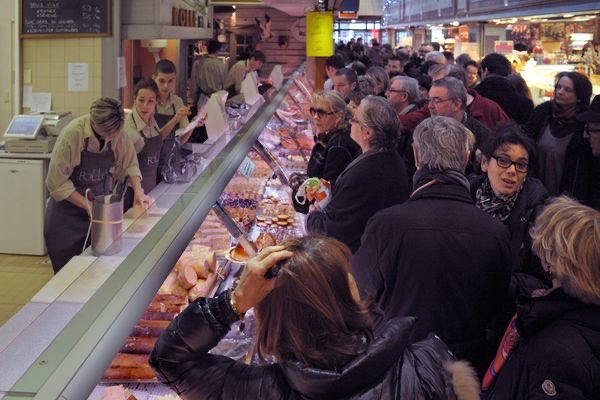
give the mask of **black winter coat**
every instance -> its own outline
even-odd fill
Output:
[[[590,144],[583,136],[583,130],[584,124],[576,121],[574,134],[567,147],[563,174],[560,185],[560,191],[574,197],[581,202],[600,211],[600,157],[594,157],[592,153]],[[525,132],[537,142],[542,135],[552,116],[552,101],[548,101],[536,107],[530,118],[524,127]],[[532,172],[535,177],[538,173],[538,171],[534,169]]]
[[[518,310],[517,327],[521,338],[517,346],[498,375],[494,386],[485,394],[488,400],[535,400],[539,399],[592,400],[600,399],[600,306],[583,303],[567,294],[559,287],[543,297],[528,299]]]
[[[414,333],[417,340],[434,330],[459,358],[471,361],[481,374],[488,365],[491,357],[486,351],[485,333],[487,325],[495,318],[507,293],[510,275],[510,251],[508,230],[497,220],[475,207],[466,187],[456,183],[436,183],[415,192],[407,202],[379,212],[370,219],[362,239],[362,245],[353,258],[352,271],[362,297],[374,299],[384,313],[383,319],[376,321],[378,328],[390,318],[401,316],[416,316],[418,320]]]
[[[360,146],[351,138],[349,130],[336,130],[329,135],[326,141],[317,140],[313,148],[307,167],[306,175],[303,174],[290,182],[292,187],[292,200],[294,207],[297,212],[308,214],[310,204],[307,200],[304,204],[299,204],[295,198],[298,188],[304,181],[304,179],[313,177],[325,179],[333,186],[341,173],[353,160],[361,154]]]
[[[237,318],[222,293],[218,298],[206,299],[202,298],[191,304],[172,322],[159,338],[150,358],[150,363],[160,380],[171,387],[185,400],[239,400],[243,399],[260,400],[331,400],[335,399],[370,400],[417,399],[416,390],[432,394],[427,399],[450,400],[455,397],[448,379],[444,374],[442,364],[452,359],[445,345],[438,338],[431,336],[426,340],[414,344],[409,341],[415,318],[392,319],[386,326],[381,336],[371,343],[349,363],[339,371],[322,370],[291,361],[267,365],[248,365],[224,356],[207,353],[226,335]]]
[[[339,177],[332,191],[332,199],[323,211],[314,211],[309,214],[306,223],[307,231],[313,233],[321,233],[345,243],[353,252],[357,250],[368,219],[379,210],[404,202],[408,197],[408,186],[404,162],[395,150],[391,151],[371,151],[360,156],[347,167]]]
[[[507,78],[499,75],[492,74],[483,79],[474,89],[481,95],[496,102],[512,120],[521,125],[526,123],[534,108],[534,105],[531,99],[518,93]]]
[[[317,141],[312,150],[310,158],[307,167],[307,177],[313,177],[322,178],[329,181],[333,186],[339,176],[349,163],[361,154],[361,150],[359,146],[350,136],[349,130],[337,130],[332,132],[326,142]]]

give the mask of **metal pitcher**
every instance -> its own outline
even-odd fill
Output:
[[[106,196],[102,195],[96,197],[92,204],[91,248],[93,256],[109,255],[113,255],[121,251],[122,247],[122,232],[123,210],[123,204],[122,200],[118,201],[116,196]]]

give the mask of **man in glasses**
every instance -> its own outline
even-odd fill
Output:
[[[577,120],[581,121],[585,123],[584,132],[584,136],[590,143],[594,157],[600,157],[600,96],[597,95],[593,100],[588,111],[582,113],[577,116]]]
[[[385,93],[385,95],[389,102],[394,108],[399,115],[404,115],[416,110],[419,99],[418,83],[416,79],[404,76],[395,76],[390,81],[390,86]]]
[[[584,203],[600,211],[600,95],[596,95],[593,100],[588,111],[578,114],[576,119],[585,123],[584,130],[584,138],[589,142],[591,149],[591,155],[589,149],[581,149],[582,153],[578,163],[581,175],[587,175],[587,179],[580,180],[589,187],[587,189],[588,194],[587,199],[583,199]]]
[[[470,164],[467,168],[467,174],[480,171],[480,148],[492,142],[493,136],[492,132],[481,123],[473,118],[471,114],[467,112],[467,92],[464,83],[453,77],[446,77],[432,82],[427,103],[431,116],[443,116],[452,118],[463,125],[473,133],[475,137],[475,143],[474,150],[471,155]]]

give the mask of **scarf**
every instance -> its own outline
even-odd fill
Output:
[[[574,132],[577,122],[575,118],[577,113],[577,104],[566,108],[558,104],[554,101],[552,101],[552,116],[549,121],[551,131],[554,136],[560,138],[564,137]]]
[[[476,192],[476,206],[488,214],[503,222],[507,220],[513,208],[519,194],[523,186],[513,193],[506,195],[496,195],[492,189],[488,178],[486,177],[481,185]]]
[[[443,170],[429,167],[428,165],[422,165],[415,173],[413,177],[413,187],[414,189],[411,196],[424,187],[436,183],[454,183],[463,186],[468,192],[470,187],[469,182],[462,172],[455,170]]]

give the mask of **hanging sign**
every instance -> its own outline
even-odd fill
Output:
[[[312,57],[328,57],[334,54],[333,43],[333,12],[311,12],[307,14],[306,27],[306,44],[307,56]]]

